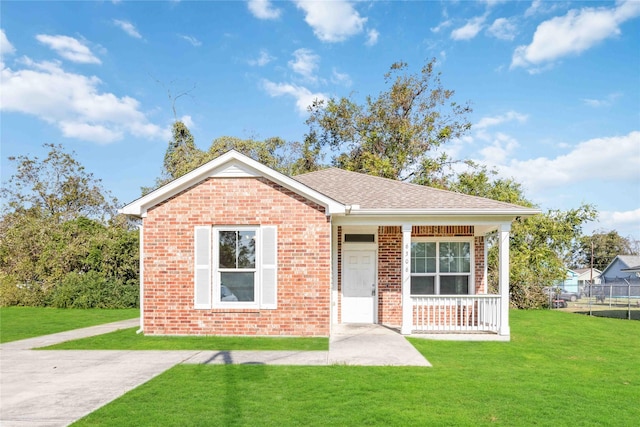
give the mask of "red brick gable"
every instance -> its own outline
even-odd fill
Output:
[[[210,178],[148,209],[144,222],[143,256],[144,276],[144,330],[145,334],[252,335],[329,336],[330,325],[331,224],[322,207],[264,178]],[[194,309],[194,227],[204,225],[274,225],[278,227],[278,307],[273,310],[245,309]]]

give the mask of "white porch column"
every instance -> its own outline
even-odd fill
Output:
[[[509,239],[511,227],[511,223],[504,223],[500,225],[498,233],[499,243],[499,279],[500,305],[500,322],[499,335],[506,336],[510,336],[509,315]]]
[[[412,306],[410,294],[411,264],[411,233],[412,227],[409,223],[402,225],[402,277],[402,320],[401,333],[405,335],[411,334],[412,329],[413,317]]]

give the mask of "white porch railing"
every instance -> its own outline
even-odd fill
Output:
[[[475,295],[455,296],[434,295],[430,296],[411,297],[413,317],[412,331],[417,333],[426,332],[470,333],[475,332],[485,332],[498,333],[500,326],[500,295]]]

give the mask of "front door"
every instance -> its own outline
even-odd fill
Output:
[[[345,250],[343,254],[342,309],[342,323],[376,323],[375,315],[376,293],[376,250]]]

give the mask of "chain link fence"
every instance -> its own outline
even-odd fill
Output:
[[[599,284],[588,284],[580,288],[575,292],[559,291],[550,305],[553,308],[561,308],[570,311],[577,312],[594,316],[616,318],[632,320],[640,320],[640,282],[623,279],[622,281]]]

